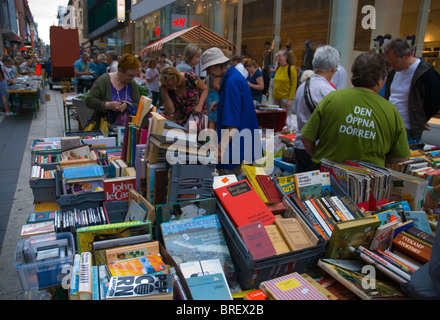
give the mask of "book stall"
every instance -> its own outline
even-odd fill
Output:
[[[34,297],[40,292],[51,292],[56,299],[75,300],[342,300],[409,299],[403,287],[411,281],[411,275],[429,261],[436,230],[438,212],[425,213],[422,206],[427,187],[440,184],[440,148],[432,146],[413,146],[411,160],[386,168],[355,160],[341,164],[323,159],[320,170],[296,174],[291,149],[294,133],[276,134],[274,154],[265,153],[268,158],[274,157],[274,168],[268,174],[261,166],[242,164],[242,176],[218,175],[208,152],[192,137],[193,133],[167,119],[151,105],[151,100],[143,96],[136,116],[122,128],[120,137],[107,137],[98,131],[94,136],[90,132],[66,133],[65,137],[37,139],[32,147],[30,186],[33,191],[35,207],[21,231],[22,238],[17,245],[14,262],[25,296]],[[374,290],[363,285],[365,265],[377,269]],[[170,153],[185,161],[170,163]],[[168,140],[170,131],[179,133],[176,140]]]

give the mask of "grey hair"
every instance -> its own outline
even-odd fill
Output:
[[[194,44],[193,44],[186,46],[184,50],[184,61],[189,64],[190,62],[195,56],[203,54],[202,53],[202,49],[198,46]]]
[[[411,49],[408,44],[407,41],[402,38],[397,38],[392,40],[383,46],[382,48],[385,54],[387,54],[392,50],[394,51],[397,57],[402,58],[405,54],[406,53],[411,53]]]
[[[313,60],[313,67],[314,71],[329,71],[337,67],[340,62],[340,55],[339,51],[334,48],[330,46],[326,45],[327,46],[322,46],[316,49]]]

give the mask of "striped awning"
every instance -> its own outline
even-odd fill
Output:
[[[145,47],[139,54],[146,54],[155,51],[161,50],[164,44],[168,43],[173,40],[179,38],[185,41],[187,43],[182,43],[183,45],[188,44],[196,44],[204,50],[213,47],[225,48],[231,51],[235,50],[235,45],[212,31],[201,25],[196,26],[173,33]]]

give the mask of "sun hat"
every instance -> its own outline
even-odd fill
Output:
[[[231,59],[227,58],[219,48],[214,47],[207,50],[203,53],[201,57],[202,67],[202,71],[204,71],[211,66],[219,64],[223,64]]]

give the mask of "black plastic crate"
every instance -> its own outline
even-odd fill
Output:
[[[171,176],[168,187],[168,203],[172,203],[191,199],[191,196],[202,199],[212,197],[213,189],[213,174],[215,170],[215,165],[208,164],[204,165],[198,164],[175,164],[171,166],[167,166],[171,171]],[[192,187],[196,186],[196,188]]]
[[[218,215],[222,225],[227,243],[237,272],[240,284],[243,290],[258,289],[260,283],[264,281],[282,276],[294,272],[303,273],[315,266],[324,253],[327,243],[300,212],[284,197],[283,202],[289,212],[287,216],[299,219],[308,227],[308,231],[315,235],[318,240],[316,245],[304,249],[257,260],[253,259],[240,235],[227,214],[218,200]]]
[[[29,179],[29,183],[33,193],[34,199],[35,204],[39,203],[56,202],[56,185],[55,187],[56,179],[54,178],[52,179]]]
[[[93,208],[101,206],[105,198],[104,191],[88,192],[81,193],[77,194],[63,194],[62,177],[63,171],[57,171],[56,176],[56,181],[55,185],[56,189],[56,201],[59,206],[61,211],[63,212],[72,210],[76,208],[79,209],[84,209]]]

